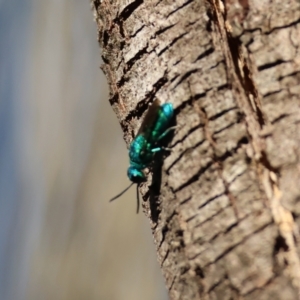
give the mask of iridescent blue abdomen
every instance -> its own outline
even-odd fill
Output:
[[[153,128],[151,134],[151,140],[154,141],[158,142],[162,137],[162,135],[166,132],[173,117],[174,112],[173,105],[170,103],[164,103],[166,104],[162,104],[157,114],[158,114],[157,119],[153,126]]]

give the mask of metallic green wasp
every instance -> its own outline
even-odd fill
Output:
[[[137,184],[137,213],[139,210],[139,198],[138,187],[140,183],[145,181],[146,177],[143,170],[151,164],[155,153],[165,149],[160,144],[161,140],[175,127],[169,127],[174,114],[173,104],[169,103],[161,104],[157,98],[149,108],[138,132],[136,136],[130,145],[129,154],[130,165],[127,171],[127,176],[132,182],[127,188],[110,200],[111,201],[115,200],[128,190],[133,184]]]

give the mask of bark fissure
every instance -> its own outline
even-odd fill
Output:
[[[284,64],[289,62],[290,61],[285,61],[281,59],[278,60],[264,65],[258,66],[258,71],[262,71],[270,68],[273,68],[281,64]]]
[[[224,210],[229,208],[230,207],[229,205],[227,206],[223,208],[222,208],[218,211],[212,215],[207,219],[200,223],[195,226],[196,227],[194,228],[201,227],[206,223],[210,222],[211,221],[218,216],[223,212],[224,212]],[[200,207],[198,208],[200,209],[212,201],[212,200],[210,201],[205,203],[205,205],[203,205]],[[187,220],[187,222],[193,220],[191,219],[189,220]]]
[[[185,182],[176,189],[173,191],[176,193],[187,187],[193,183],[194,182],[198,180],[205,172],[208,169],[213,165],[213,163],[212,161],[205,166],[200,168],[196,174],[195,174],[191,177]]]
[[[126,63],[124,71],[125,77],[127,72],[129,72],[133,65],[143,57],[144,55],[149,54],[147,50],[148,46],[148,44],[146,44],[146,46],[141,49],[129,60]]]
[[[130,35],[130,38],[133,38],[136,37],[145,27],[146,29],[146,25],[143,24],[140,28],[137,29],[134,33]]]
[[[182,152],[180,154],[173,162],[168,168],[166,171],[167,172],[169,172],[172,168],[175,165],[179,162],[181,158],[204,143],[204,140],[203,140],[201,141],[200,141],[191,147],[187,148]]]
[[[212,197],[208,199],[197,208],[200,209],[204,207],[210,203],[211,202],[224,195],[223,191],[222,193],[215,195]]]
[[[153,100],[155,96],[155,94],[168,82],[167,77],[165,73],[164,76],[158,79],[158,81],[154,83],[152,88],[147,94],[144,99],[141,100],[136,106],[134,110],[130,111],[128,115],[125,117],[123,121],[121,121],[122,128],[126,128],[129,121],[134,118],[139,117],[140,117]]]
[[[137,0],[133,1],[129,4],[117,15],[116,19],[113,21],[117,23],[126,21],[136,10],[138,7],[144,3],[144,0]]]
[[[208,49],[203,52],[204,53],[199,54],[199,56],[195,59],[194,63],[195,63],[200,60],[201,60],[210,55],[214,53],[215,49],[212,47]]]
[[[160,56],[165,52],[177,42],[189,33],[185,32],[183,33],[177,37],[173,39],[170,43],[159,52],[158,52],[157,56],[159,57]]]
[[[243,295],[244,297],[249,296],[255,292],[261,290],[262,290],[273,283],[278,276],[274,275],[276,276],[271,277],[267,282],[262,285],[251,290],[244,294]]]
[[[282,26],[276,26],[271,29],[273,30],[267,31],[264,33],[267,35],[269,35],[273,33],[274,31],[287,28],[293,27],[300,23],[300,18],[294,21],[289,23]]]
[[[237,243],[234,244],[229,247],[224,251],[220,254],[218,255],[214,261],[212,261],[206,265],[204,265],[204,268],[208,266],[216,263],[217,262],[232,251],[235,248],[241,245],[247,241],[250,237],[264,230],[264,229],[274,223],[272,222],[270,222],[262,226],[256,230],[252,232],[248,235],[243,238],[242,240]]]
[[[166,17],[167,18],[168,18],[172,15],[179,11],[189,4],[195,0],[187,0],[187,1],[182,4],[182,5],[178,7],[173,11],[169,13]]]
[[[208,121],[213,121],[224,115],[229,112],[235,110],[237,110],[237,106],[233,106],[235,107],[231,107],[224,110],[208,118],[210,120]]]
[[[168,26],[164,27],[160,29],[155,33],[155,37],[157,37],[162,34],[166,32],[168,30],[174,27],[175,25],[176,27],[176,23],[174,24],[172,24]]]

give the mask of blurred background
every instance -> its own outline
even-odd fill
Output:
[[[97,33],[89,0],[56,0],[50,1],[28,0],[0,0],[0,300],[54,300],[67,299],[102,300],[167,299],[164,283],[157,262],[149,224],[143,214],[136,215],[136,197],[134,187],[116,202],[109,204],[108,200],[129,184],[126,174],[128,163],[127,151],[118,122],[108,102],[108,92],[105,79],[100,68],[100,51],[97,41]]]

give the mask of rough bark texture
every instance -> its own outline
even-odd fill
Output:
[[[215,0],[94,0],[95,14],[99,31],[99,40],[103,53],[104,69],[110,88],[110,101],[121,123],[128,145],[138,128],[143,114],[155,96],[163,102],[172,102],[176,109],[176,121],[179,126],[169,145],[174,152],[164,155],[162,165],[149,172],[148,181],[141,188],[144,201],[144,211],[150,218],[159,259],[171,299],[298,299],[300,286],[299,237],[298,227],[300,210],[300,103],[299,99],[300,85],[300,9],[298,0],[265,0],[233,0],[222,2]]]

